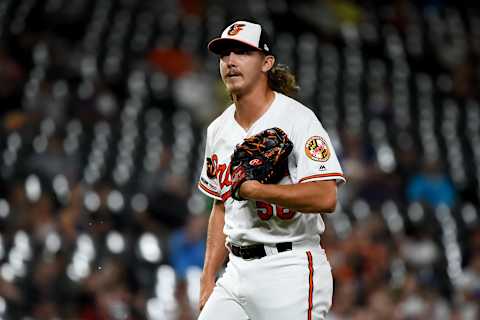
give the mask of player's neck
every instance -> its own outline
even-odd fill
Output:
[[[275,97],[275,93],[268,87],[264,88],[260,87],[245,95],[234,95],[233,100],[236,107],[235,118],[239,125],[247,131],[269,108],[273,101]]]

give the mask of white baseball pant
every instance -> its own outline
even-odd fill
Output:
[[[230,253],[229,260],[224,274],[219,278],[211,295],[199,316],[198,320],[216,320],[220,319],[239,320],[320,320],[324,319],[332,303],[333,283],[331,268],[324,251],[318,244],[303,245],[299,247],[294,244],[293,250],[273,254],[259,259],[245,260]]]

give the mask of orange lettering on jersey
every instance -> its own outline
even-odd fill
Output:
[[[218,156],[215,154],[214,153],[211,157],[206,159],[207,163],[207,176],[211,179],[212,179],[217,176],[218,160]]]
[[[228,166],[228,168],[226,164],[222,164],[218,165],[218,168],[217,177],[219,181],[221,190],[226,186],[231,186],[230,173],[231,162]]]
[[[213,154],[211,157],[206,159],[207,163],[207,176],[212,179],[216,177],[218,180],[220,187],[220,193],[223,188],[231,185],[231,181],[230,174],[231,163],[227,164],[218,164],[218,158],[217,154]]]

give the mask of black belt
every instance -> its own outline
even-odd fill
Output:
[[[233,244],[229,243],[228,245],[232,254],[236,256],[240,257],[246,260],[258,259],[267,256],[264,245],[262,244],[258,244],[246,246],[237,246]],[[278,252],[292,251],[292,242],[283,242],[285,243],[280,243],[274,244]]]

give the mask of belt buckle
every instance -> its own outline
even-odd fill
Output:
[[[247,247],[241,246],[239,248],[239,253],[242,258],[243,259],[249,261],[254,259],[250,254],[250,253]]]

